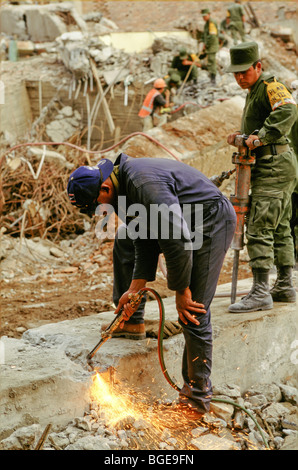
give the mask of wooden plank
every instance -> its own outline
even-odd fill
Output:
[[[106,116],[109,128],[111,134],[113,134],[115,130],[115,127],[111,113],[105,97],[103,96],[104,94],[102,86],[98,76],[96,65],[92,59],[90,59],[90,61],[92,72],[98,88],[98,90],[103,98],[102,101],[103,108]]]

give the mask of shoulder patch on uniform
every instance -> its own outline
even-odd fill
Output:
[[[209,25],[209,34],[216,35],[217,35],[217,29],[216,25],[212,22],[210,22]]]
[[[272,110],[274,110],[280,106],[291,103],[296,104],[294,99],[291,94],[283,84],[274,80],[275,81],[269,83],[265,81],[264,82],[267,86],[267,92]]]

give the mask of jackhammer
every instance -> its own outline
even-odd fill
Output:
[[[234,256],[232,276],[231,303],[235,303],[236,298],[240,251],[244,248],[244,231],[246,219],[248,218],[250,206],[250,199],[249,194],[251,178],[251,170],[256,161],[255,154],[247,147],[246,142],[249,136],[244,134],[240,135],[236,135],[234,144],[238,147],[238,152],[234,152],[232,156],[232,161],[236,166],[235,193],[230,196],[230,200],[235,210],[237,219],[235,232],[231,246],[234,251]],[[257,148],[260,144],[260,140],[255,140],[254,144]]]
[[[255,154],[247,147],[246,142],[249,136],[244,134],[235,135],[234,145],[238,147],[238,151],[233,153],[231,162],[235,164],[235,169],[228,172],[224,172],[219,176],[214,176],[209,179],[218,187],[222,184],[223,180],[229,178],[232,173],[236,172],[235,187],[235,193],[230,195],[230,200],[236,212],[236,227],[231,247],[234,251],[234,255],[232,276],[231,299],[231,304],[235,303],[237,291],[237,280],[238,276],[240,252],[244,247],[244,231],[245,223],[248,217],[250,200],[249,194],[251,177],[251,169],[255,162]],[[260,146],[260,141],[257,139],[253,142],[256,147]],[[253,134],[257,134],[259,132],[255,130]]]

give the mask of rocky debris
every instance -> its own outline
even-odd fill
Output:
[[[50,146],[41,145],[19,148],[15,153],[8,154],[1,167],[2,179],[5,183],[2,189],[2,198],[3,210],[0,217],[2,226],[6,229],[6,234],[16,234],[23,229],[25,236],[41,236],[46,231],[47,237],[54,241],[61,239],[64,232],[68,239],[71,234],[77,235],[90,228],[90,219],[81,215],[78,218],[78,211],[70,204],[65,190],[71,169],[86,163],[97,163],[99,156],[87,157],[83,149],[70,149],[63,145],[55,147],[54,154],[50,150]],[[226,103],[214,102],[213,113],[208,109],[199,110],[202,114],[202,118],[193,113],[178,119],[165,129],[154,128],[151,133],[157,142],[149,144],[145,136],[131,136],[121,149],[117,149],[114,156],[106,153],[106,157],[113,159],[122,151],[132,156],[156,156],[170,158],[160,146],[172,149],[182,158],[191,156],[194,166],[199,165],[198,168],[208,176],[220,173],[219,166],[230,167],[231,153],[226,142],[226,136],[237,126],[243,104],[243,98],[237,96]],[[71,138],[81,131],[80,113],[71,106],[59,107],[57,102],[46,114],[39,126],[43,125],[47,136],[45,140],[61,143],[67,135]],[[24,202],[28,199],[33,199],[47,217],[42,217],[42,220],[24,219]],[[208,149],[210,154],[206,158],[202,155]],[[201,161],[195,162],[199,156]],[[17,198],[11,196],[18,193]]]
[[[127,52],[107,44],[103,36],[88,28],[90,24],[96,25],[103,22],[104,17],[98,11],[88,14],[92,20],[86,22],[82,19],[86,27],[79,26],[78,21],[67,30],[54,35],[52,42],[34,42],[31,37],[26,46],[19,44],[19,52],[30,55],[42,52],[42,58],[32,57],[27,61],[13,62],[13,79],[8,60],[2,63],[2,81],[10,86],[11,81],[36,80],[37,76],[57,89],[56,102],[60,99],[58,89],[68,90],[68,99],[74,101],[73,106],[81,110],[89,96],[96,88],[95,80],[99,80],[105,91],[109,91],[114,100],[114,86],[118,85],[132,99],[136,101],[155,78],[167,75],[173,56],[183,46],[194,53],[198,51],[198,41],[190,36],[182,39],[170,34],[165,37],[155,39],[151,47],[136,54]],[[245,97],[245,92],[239,88],[231,74],[226,74],[225,69],[229,62],[229,51],[227,47],[222,47],[217,55],[218,72],[216,85],[211,85],[206,69],[206,62],[202,59],[202,67],[199,71],[197,83],[187,84],[173,98],[175,105],[172,112],[168,117],[168,121],[172,121],[183,115],[191,113],[201,107],[210,106],[218,100],[222,101],[237,95]],[[247,37],[258,42],[265,68],[273,71],[289,84],[295,77],[295,51],[285,50],[287,43],[279,38],[272,38],[270,23],[258,29],[252,29]],[[38,139],[36,128],[43,130],[48,123],[50,102],[47,107],[40,110],[40,116],[33,125],[30,134]],[[1,131],[4,142],[12,145],[18,134],[11,138],[12,130],[11,119],[3,120]],[[6,41],[7,58],[9,55],[9,47],[10,37],[2,30],[1,50]],[[92,117],[92,122],[87,122],[88,128],[93,127],[97,114],[94,107],[87,116]],[[71,139],[71,129],[66,129],[65,139]],[[9,5],[11,11],[16,6],[16,12],[24,5]],[[38,98],[41,103],[43,97],[41,85]],[[110,132],[114,132],[115,126],[110,122]],[[95,71],[91,69],[91,60],[95,65]],[[114,30],[118,29],[116,25],[109,25]],[[180,24],[179,29],[188,28]],[[56,10],[50,10],[54,16]],[[64,3],[61,3],[59,8],[63,8]],[[52,127],[59,126],[56,122]],[[16,34],[17,40],[21,37]],[[276,27],[271,26],[275,32]],[[24,121],[29,122],[27,117]],[[39,135],[40,140],[44,137]],[[99,90],[99,94],[104,92]],[[85,113],[80,114],[85,117]]]
[[[128,407],[127,413],[118,418],[111,420],[111,409],[106,408],[94,399],[90,402],[90,409],[84,416],[75,418],[64,427],[52,425],[43,445],[43,450],[165,450],[264,450],[268,448],[272,450],[297,450],[298,440],[298,409],[291,402],[284,400],[287,395],[298,397],[298,389],[289,384],[267,384],[252,386],[241,398],[239,387],[226,384],[220,391],[231,392],[231,396],[214,394],[214,398],[234,403],[240,398],[244,401],[240,409],[233,405],[213,401],[210,412],[197,423],[182,423],[181,429],[177,424],[179,418],[170,410],[175,403],[149,405],[142,403],[139,397],[133,398],[135,414],[131,415]],[[16,430],[0,442],[0,450],[33,450],[41,436],[43,429],[38,423]],[[175,427],[171,421],[163,421],[162,416],[170,416],[174,414]],[[241,427],[236,417],[240,411],[243,417]],[[250,401],[252,396],[261,398],[258,403]],[[118,388],[116,397],[125,400],[121,395],[121,389]],[[266,389],[271,390],[267,394]]]
[[[171,36],[155,39],[152,45],[152,50],[145,50],[136,54],[129,53],[122,49],[118,49],[106,44],[100,36],[85,34],[79,31],[74,31],[62,35],[56,38],[55,43],[60,56],[67,69],[73,73],[76,79],[87,78],[90,73],[90,69],[89,58],[93,58],[98,67],[98,76],[104,79],[104,73],[111,72],[115,69],[129,68],[127,74],[132,73],[136,82],[144,82],[167,74],[174,54],[179,52],[182,45],[196,52],[197,45],[197,41],[191,38],[187,38],[179,39],[175,36]],[[118,77],[117,82],[123,81],[125,77]]]
[[[15,36],[22,40],[30,40],[38,42],[48,41],[52,41],[59,36],[68,30],[68,24],[73,24],[82,30],[86,32],[86,26],[84,21],[75,9],[71,2],[64,2],[60,3],[51,3],[44,5],[2,5],[0,13],[1,32],[6,34],[11,37]]]
[[[70,33],[66,33],[56,38],[57,49],[64,64],[66,68],[70,70],[75,76],[78,79],[88,76],[90,71],[89,56],[89,36],[85,36],[79,31],[75,31]]]
[[[8,281],[13,279],[31,282],[33,273],[33,277],[41,279],[44,277],[58,282],[59,278],[83,272],[88,272],[90,276],[94,275],[96,278],[96,272],[100,271],[104,268],[108,273],[111,257],[112,243],[107,242],[99,243],[95,235],[88,231],[86,226],[86,232],[83,234],[72,239],[62,240],[57,244],[48,239],[43,239],[39,237],[18,239],[5,235],[2,230],[1,236],[0,253],[0,279]],[[29,199],[26,204],[29,205]]]
[[[99,34],[97,35],[106,34],[115,31],[119,30],[119,29],[116,23],[110,19],[105,17],[102,13],[94,11],[92,11],[82,16],[83,20],[88,23],[88,30],[94,34]]]
[[[51,141],[56,142],[61,142],[68,141],[80,128],[82,119],[80,114],[77,110],[73,110],[71,106],[66,106],[60,109],[52,121],[46,125],[46,132]]]
[[[74,169],[74,163],[68,162],[64,155],[58,152],[50,150],[45,149],[41,149],[38,147],[29,147],[27,155],[30,157],[36,157],[40,160],[44,159],[45,161],[49,161],[53,162],[57,164],[62,168],[70,170]],[[80,114],[75,112],[71,111],[75,116],[73,120],[69,122],[69,123],[72,128],[71,132],[75,132],[79,124]],[[13,158],[9,163],[11,165],[16,164],[17,158]],[[74,123],[74,128],[73,126]]]

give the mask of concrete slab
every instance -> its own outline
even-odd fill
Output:
[[[99,342],[101,325],[112,320],[115,316],[112,311],[68,321],[46,325],[26,331],[20,341],[2,337],[1,341],[5,355],[0,366],[1,381],[0,390],[0,411],[2,417],[0,425],[0,438],[4,437],[8,430],[35,422],[45,425],[51,422],[66,424],[75,416],[81,416],[88,405],[88,394],[92,374],[87,368],[86,355]],[[230,285],[218,286],[217,295],[212,305],[214,344],[212,382],[215,386],[226,383],[238,385],[243,392],[253,384],[279,382],[289,377],[298,382],[298,313],[297,304],[275,304],[272,310],[247,314],[228,314]],[[159,364],[156,339],[148,338],[141,341],[133,341],[125,339],[111,339],[102,345],[94,357],[94,366],[100,370],[114,371],[114,378],[152,398],[177,397],[177,392],[172,388],[163,375]],[[184,346],[184,339],[182,333],[164,341],[164,358],[168,373],[177,385],[181,387],[181,359]],[[177,320],[174,297],[163,299],[167,320]],[[146,318],[158,320],[160,315],[156,301],[147,302]],[[251,279],[238,282],[238,291],[247,290],[251,287]]]
[[[3,358],[4,364],[0,364],[0,439],[4,438],[19,427],[26,426],[36,423],[47,424],[51,422],[59,424],[66,424],[72,417],[82,416],[89,403],[90,374],[85,373],[80,366],[69,359],[62,351],[52,347],[35,347],[26,341],[7,338],[1,338]]]

